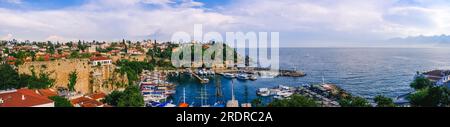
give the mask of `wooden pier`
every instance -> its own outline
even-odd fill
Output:
[[[209,83],[209,80],[206,80],[198,75],[196,73],[192,72],[192,75],[197,78],[200,82],[200,83],[205,84]]]

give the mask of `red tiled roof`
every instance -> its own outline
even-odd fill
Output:
[[[425,75],[432,76],[442,77],[443,76],[442,73],[444,71],[440,70],[435,70],[428,72],[424,73]]]
[[[103,106],[103,103],[97,101],[86,97],[82,97],[78,98],[75,98],[77,99],[70,100],[73,105],[77,105],[77,104],[81,106],[82,107],[96,107]]]
[[[41,89],[37,91],[39,92],[39,94],[43,96],[48,97],[57,96],[58,95],[56,91],[49,89]]]
[[[89,96],[89,97],[95,100],[102,99],[106,97],[106,94],[104,93],[96,93]]]
[[[53,101],[48,98],[44,96],[40,95],[33,90],[27,89],[20,89],[15,92],[12,92],[0,94],[0,98],[4,101],[2,102],[4,103],[0,104],[0,107],[31,107],[46,104],[53,103]]]
[[[101,56],[99,57],[91,57],[90,60],[93,61],[106,60],[112,60],[106,57]]]
[[[11,56],[10,55],[7,59],[7,61],[15,61],[17,59],[15,57]]]
[[[119,53],[121,51],[119,50],[112,50],[109,52],[114,53]]]

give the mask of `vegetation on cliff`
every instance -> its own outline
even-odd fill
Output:
[[[139,89],[136,85],[134,85],[127,87],[123,92],[117,91],[113,91],[112,93],[105,97],[105,98],[103,101],[103,102],[113,106],[122,107],[140,107],[144,106],[145,102],[144,103],[143,97]]]
[[[31,69],[32,75],[28,75],[24,74],[19,75],[17,71],[13,69],[10,65],[5,64],[1,64],[3,65],[0,65],[0,79],[2,79],[2,82],[0,82],[0,90],[11,89],[17,89],[25,87],[27,87],[31,89],[44,89],[52,87],[54,84],[55,80],[50,78],[48,73],[42,73],[36,74],[33,68],[32,71]]]
[[[75,91],[75,86],[77,82],[77,74],[79,74],[75,71],[74,71],[70,73],[69,76],[69,80],[68,87],[69,91],[73,91],[71,92]]]
[[[276,100],[268,104],[268,107],[318,107],[319,105],[320,104],[316,103],[314,99],[306,97],[301,95],[295,94],[296,95],[292,95],[290,99]]]
[[[146,62],[142,62],[125,60],[121,60],[116,63],[119,68],[116,71],[122,75],[127,76],[129,82],[128,83],[130,86],[139,80],[139,74],[144,70],[150,70],[150,71],[154,70],[154,65]]]

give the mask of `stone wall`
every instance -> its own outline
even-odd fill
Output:
[[[110,64],[99,66],[91,66],[88,59],[68,59],[66,60],[45,61],[39,62],[28,62],[20,65],[18,69],[20,74],[26,74],[31,75],[31,69],[34,68],[35,72],[38,74],[42,72],[50,74],[50,78],[55,79],[55,84],[54,88],[62,87],[67,89],[69,81],[69,74],[74,71],[78,72],[77,78],[77,82],[75,86],[75,90],[84,94],[98,92],[103,92],[108,93],[114,90],[121,88],[122,86],[116,84],[125,84],[129,82],[125,75],[121,75],[115,72],[117,66]]]
[[[88,59],[68,59],[66,60],[45,61],[39,62],[29,62],[25,63],[22,65],[20,65],[18,69],[20,74],[26,74],[31,75],[31,69],[35,68],[34,69],[37,74],[44,72],[50,74],[50,78],[55,79],[55,88],[58,87],[62,87],[66,88],[68,87],[69,79],[69,74],[74,71],[78,72],[77,79],[77,83],[75,86],[76,91],[83,93],[90,93],[89,82],[91,67]]]

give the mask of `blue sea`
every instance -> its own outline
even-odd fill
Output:
[[[417,71],[426,71],[436,69],[450,69],[450,49],[440,48],[341,48],[282,48],[280,51],[280,67],[284,69],[290,69],[294,68],[305,72],[307,76],[298,78],[288,77],[279,77],[271,79],[259,79],[255,81],[244,81],[234,80],[234,91],[239,103],[250,102],[257,97],[255,90],[262,87],[274,87],[279,85],[294,86],[298,86],[304,84],[310,84],[321,83],[323,76],[326,83],[334,83],[352,94],[370,99],[377,95],[383,95],[394,98],[394,97],[408,93],[412,91],[409,85]],[[215,95],[216,91],[215,80],[212,78],[209,84],[205,85],[200,84],[196,79],[183,78],[171,81],[177,85],[177,92],[174,96],[174,103],[179,103],[183,95],[183,90],[186,89],[186,99],[187,103],[192,103],[199,106],[201,102],[199,98],[201,89],[205,88],[207,92],[208,104],[212,105],[218,100],[222,100],[226,101],[231,99],[231,79],[220,78],[224,97],[219,99]],[[271,101],[270,96],[262,99],[266,102]]]

